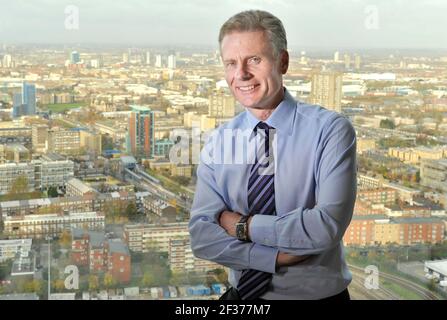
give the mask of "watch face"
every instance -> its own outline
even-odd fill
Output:
[[[244,240],[246,239],[245,232],[245,223],[237,223],[236,226],[236,235],[239,240]]]

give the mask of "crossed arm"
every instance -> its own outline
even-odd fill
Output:
[[[219,224],[231,237],[236,237],[236,229],[235,227],[237,222],[241,219],[242,215],[237,212],[227,211],[223,211],[219,217]],[[309,257],[309,255],[293,255],[282,252],[279,251],[276,257],[276,268],[298,264]],[[248,226],[250,226],[251,221],[253,217],[252,215],[247,222]],[[251,240],[250,233],[250,228],[248,228],[248,235]]]
[[[250,242],[239,241],[235,236],[235,224],[240,218],[240,214],[230,211],[220,193],[215,177],[213,166],[202,162],[198,168],[198,182],[190,221],[191,247],[195,255],[200,258],[210,260],[237,270],[252,269],[275,273],[277,267],[299,263],[309,255],[315,255],[328,250],[339,244],[351,219],[356,193],[355,131],[347,120],[340,117],[335,120],[327,130],[321,149],[316,151],[321,153],[316,178],[318,187],[316,192],[317,204],[312,208],[299,207],[281,216],[265,215],[256,215],[250,218],[249,229]]]

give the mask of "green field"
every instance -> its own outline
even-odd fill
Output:
[[[44,104],[43,109],[46,109],[55,113],[62,113],[68,110],[80,107],[85,106],[85,103],[70,103],[66,104],[55,104],[45,105]]]
[[[405,300],[422,300],[424,299],[420,295],[415,292],[410,291],[406,288],[403,287],[398,284],[389,282],[385,280],[383,280],[381,284],[387,289],[393,292],[400,297]]]
[[[54,121],[53,119],[53,124],[59,126],[60,126],[64,128],[71,129],[69,128],[74,128],[75,126],[62,119],[55,119]]]
[[[10,194],[0,195],[0,202],[5,201],[27,200],[34,199],[42,198],[46,195],[44,193],[37,191],[33,192],[17,194]]]

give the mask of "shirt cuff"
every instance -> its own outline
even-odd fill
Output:
[[[255,214],[251,220],[249,226],[249,233],[251,241],[258,244],[262,244],[266,246],[276,247],[277,240],[276,242],[275,226],[275,222],[276,216],[269,215]]]
[[[249,268],[266,272],[271,273],[275,273],[276,267],[276,263],[277,255],[279,251],[277,248],[269,247],[260,245],[255,243],[252,247],[250,251],[249,264]]]

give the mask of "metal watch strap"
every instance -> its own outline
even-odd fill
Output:
[[[237,224],[236,223],[237,238],[242,241],[249,241],[248,234],[248,227],[247,222],[249,218],[249,216],[247,215],[243,215]],[[243,228],[243,236],[241,233],[241,228]]]

